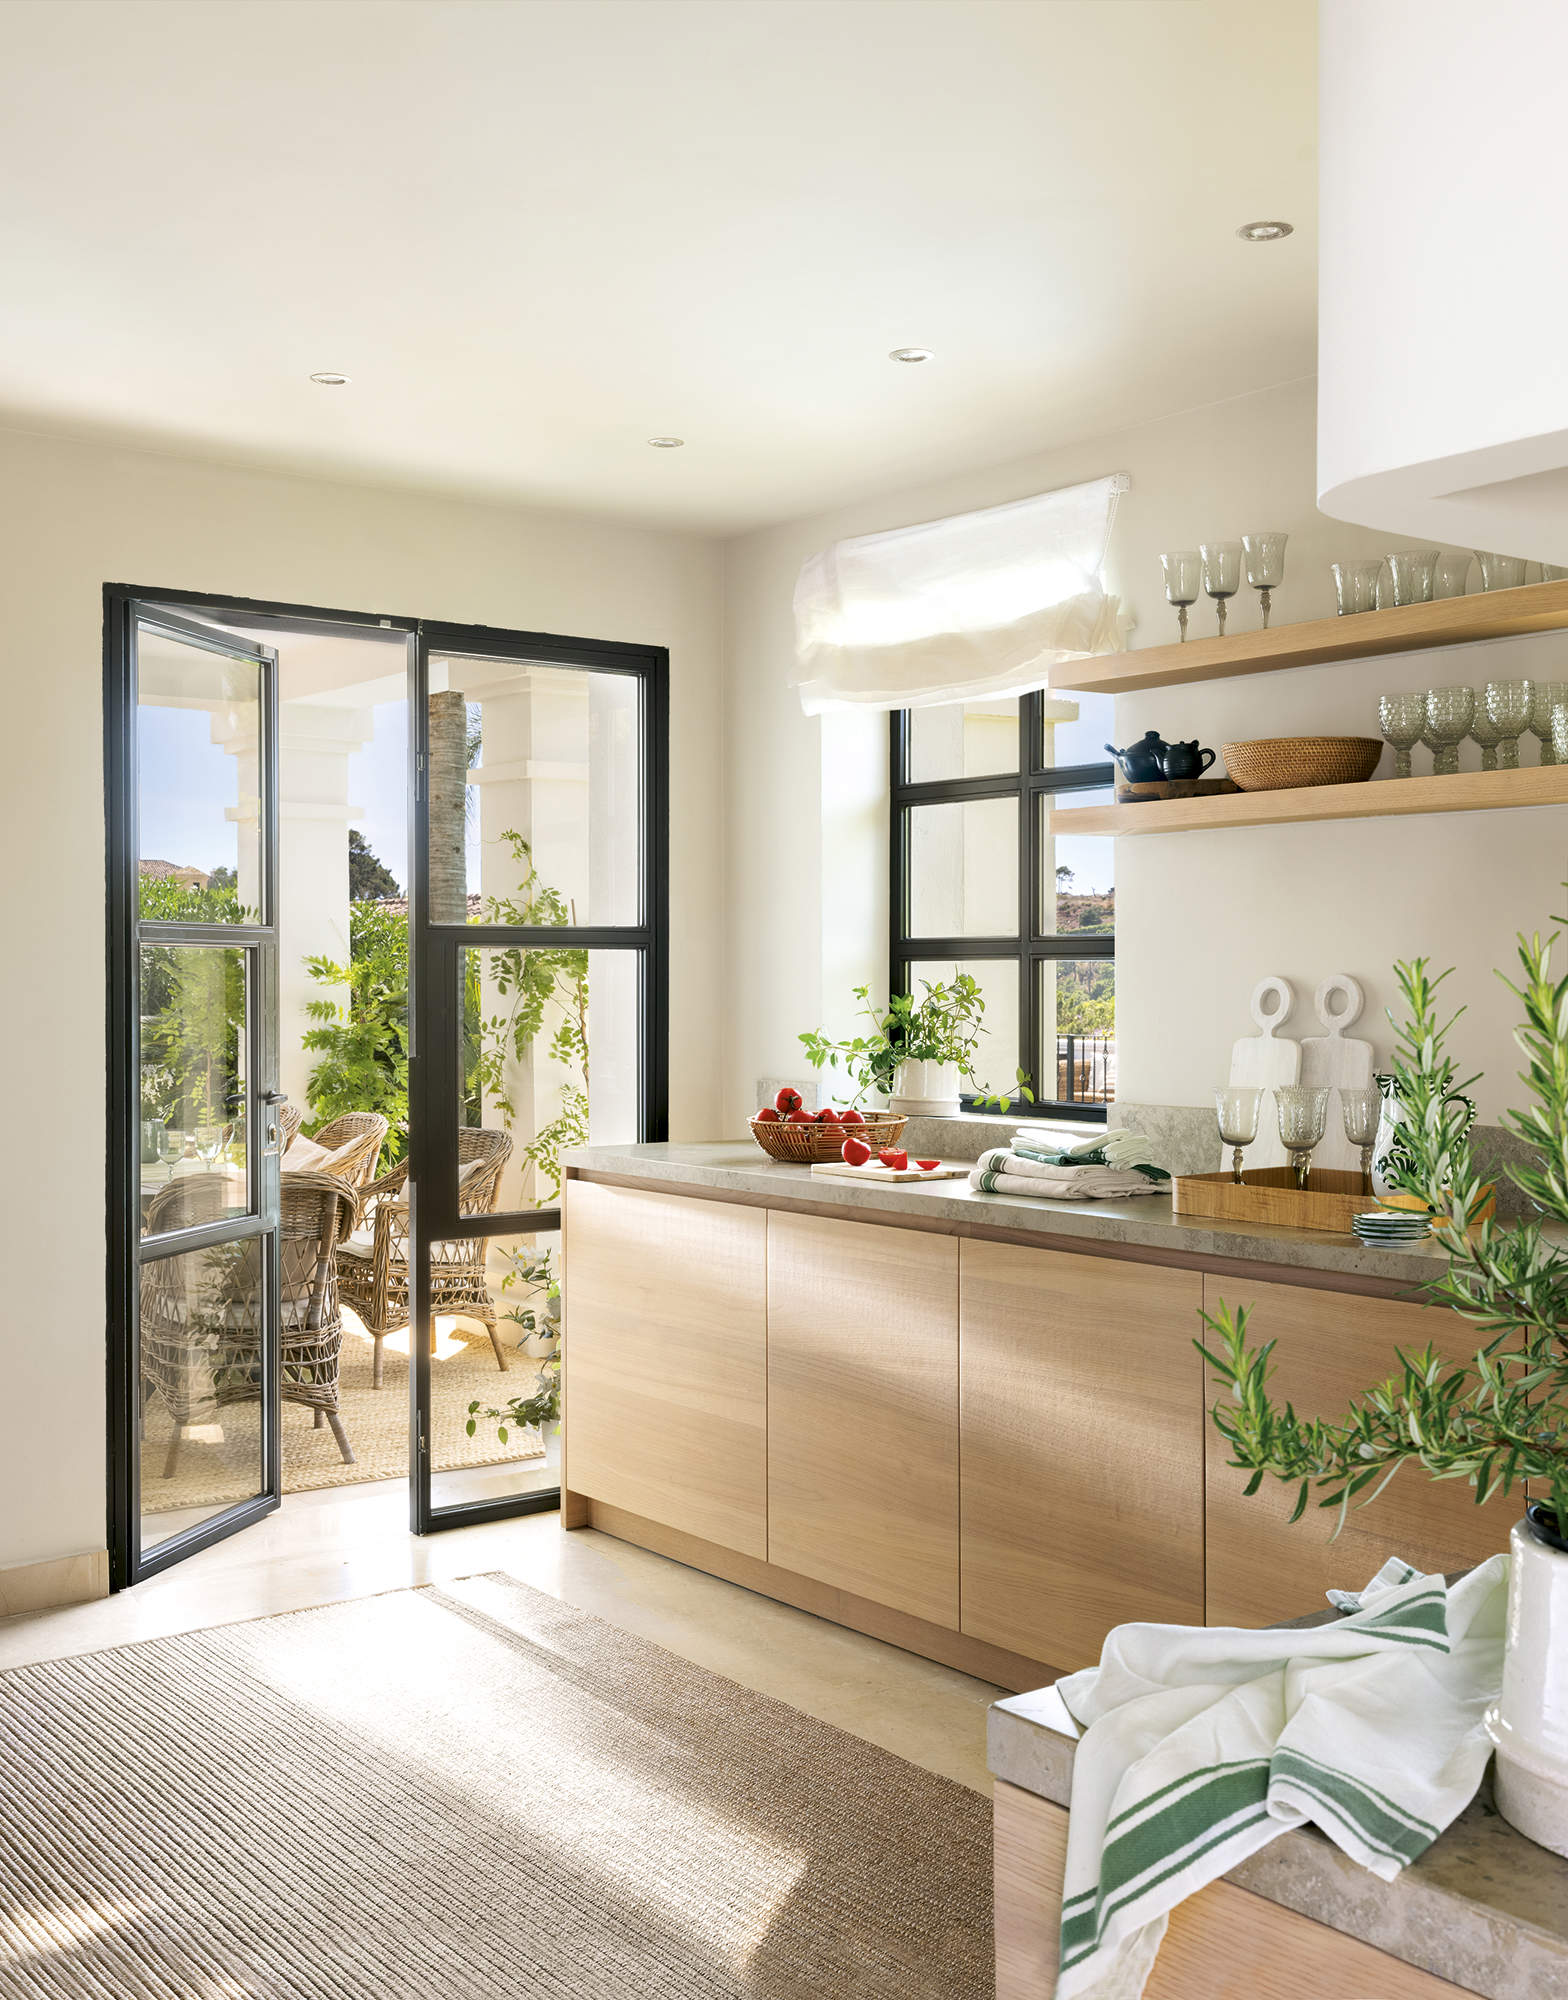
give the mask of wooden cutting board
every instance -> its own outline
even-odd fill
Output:
[[[857,1166],[841,1162],[819,1162],[811,1165],[812,1176],[860,1180],[873,1179],[887,1181],[934,1181],[947,1178],[967,1177],[972,1170],[972,1163],[940,1163],[933,1169],[922,1169],[912,1164],[909,1168],[900,1170],[887,1167],[874,1160]]]
[[[1265,1093],[1260,1109],[1257,1140],[1246,1150],[1245,1165],[1261,1168],[1288,1164],[1288,1156],[1280,1140],[1272,1093],[1276,1087],[1300,1081],[1301,1049],[1296,1041],[1279,1038],[1277,1032],[1289,1018],[1296,998],[1290,983],[1275,974],[1260,980],[1251,997],[1250,1012],[1260,1031],[1258,1035],[1240,1037],[1233,1045],[1229,1082],[1258,1088]]]
[[[1345,1138],[1338,1094],[1341,1089],[1362,1089],[1372,1084],[1376,1052],[1370,1042],[1345,1035],[1344,1030],[1354,1024],[1364,1008],[1364,993],[1358,981],[1345,973],[1332,974],[1317,987],[1314,998],[1315,1012],[1327,1033],[1301,1039],[1301,1083],[1332,1089],[1323,1140],[1313,1154],[1313,1168],[1355,1171],[1360,1165],[1360,1151]],[[1344,1003],[1338,1012],[1333,1010],[1336,998]]]

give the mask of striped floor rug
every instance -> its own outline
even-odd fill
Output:
[[[989,1803],[980,1796],[498,1574],[16,1669],[0,1676],[0,1996],[29,2000],[705,2000],[984,2000],[991,1994]]]

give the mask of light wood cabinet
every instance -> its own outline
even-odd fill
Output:
[[[952,1630],[958,1627],[958,1429],[957,1242],[949,1236],[772,1211],[768,1226],[769,1562]]]
[[[748,1555],[767,1557],[766,1215],[762,1210],[572,1180],[565,1190],[565,1400],[569,1489]]]
[[[1202,1623],[1204,1605],[1202,1364],[1191,1343],[1200,1329],[1201,1274],[988,1241],[966,1240],[960,1244],[962,1631],[1069,1671],[1097,1660],[1106,1632],[1125,1621]]]
[[[1231,1469],[1224,1440],[1210,1423],[1206,1428],[1207,1551],[1207,1623],[1255,1626],[1285,1620],[1322,1607],[1326,1588],[1360,1588],[1391,1554],[1433,1573],[1464,1568],[1507,1546],[1509,1528],[1522,1509],[1518,1495],[1476,1508],[1471,1488],[1454,1482],[1436,1483],[1407,1466],[1369,1507],[1351,1510],[1339,1538],[1331,1540],[1337,1512],[1317,1508],[1314,1496],[1302,1521],[1289,1522],[1298,1489],[1269,1479],[1254,1497],[1244,1497],[1247,1474]],[[1252,1306],[1248,1330],[1254,1342],[1278,1339],[1270,1390],[1278,1402],[1290,1401],[1303,1417],[1334,1416],[1397,1368],[1396,1348],[1409,1352],[1430,1345],[1457,1359],[1474,1350],[1470,1327],[1447,1309],[1296,1286],[1209,1275],[1204,1279],[1206,1308]],[[1210,1406],[1223,1391],[1206,1368]]]

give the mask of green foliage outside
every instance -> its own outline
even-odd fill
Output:
[[[347,1000],[324,996],[307,1004],[311,1025],[301,1037],[303,1049],[320,1057],[308,1076],[307,1093],[312,1132],[346,1111],[376,1112],[388,1118],[389,1129],[377,1169],[384,1172],[406,1156],[408,1128],[408,928],[406,915],[371,901],[354,901],[350,907],[350,961],[346,967],[318,954],[304,960],[309,972],[321,985],[347,991]]]
[[[232,1120],[239,1096],[245,1010],[243,954],[239,951],[144,943],[140,962],[141,1119],[183,1130]],[[139,912],[145,920],[230,925],[246,920],[233,885],[197,889],[166,877],[141,876],[138,885]]]
[[[358,829],[350,827],[348,834],[349,893],[352,901],[371,901],[398,897],[401,893],[398,883],[392,873],[373,852]]]
[[[1225,1306],[1205,1320],[1218,1345],[1200,1349],[1229,1387],[1231,1400],[1216,1405],[1212,1418],[1254,1494],[1267,1476],[1298,1486],[1294,1518],[1301,1518],[1315,1489],[1319,1506],[1340,1510],[1370,1502],[1407,1463],[1438,1480],[1464,1480],[1480,1504],[1529,1480],[1548,1490],[1558,1523],[1568,1527],[1568,1253],[1546,1242],[1543,1223],[1568,1223],[1568,980],[1554,974],[1556,934],[1518,939],[1519,983],[1503,980],[1523,1005],[1524,1020],[1515,1035],[1526,1065],[1521,1077],[1534,1102],[1507,1117],[1514,1130],[1534,1149],[1534,1163],[1507,1169],[1536,1211],[1536,1218],[1506,1226],[1484,1219],[1489,1193],[1474,1171],[1468,1143],[1469,1107],[1447,1041],[1458,1015],[1442,1020],[1437,995],[1446,973],[1433,976],[1424,958],[1395,966],[1407,1018],[1395,1021],[1401,1147],[1390,1158],[1390,1177],[1432,1211],[1449,1266],[1425,1287],[1431,1299],[1456,1311],[1476,1329],[1480,1343],[1468,1362],[1446,1363],[1431,1347],[1400,1357],[1400,1370],[1331,1419],[1305,1419],[1269,1394],[1273,1341],[1251,1345],[1248,1310]]]
[[[1061,1035],[1112,1038],[1115,1032],[1115,986],[1114,963],[1108,960],[1058,961],[1056,992],[1056,1032]]]

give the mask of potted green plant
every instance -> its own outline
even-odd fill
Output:
[[[872,1002],[868,985],[854,988],[860,1015],[871,1022],[871,1031],[835,1041],[818,1031],[799,1035],[813,1068],[837,1067],[856,1085],[855,1106],[870,1092],[887,1097],[892,1110],[913,1114],[956,1114],[960,1108],[961,1081],[967,1081],[985,1103],[1006,1111],[1011,1106],[1012,1095],[987,1095],[975,1069],[986,1003],[974,976],[957,972],[950,983],[921,980],[919,994],[895,994],[884,1007]],[[1027,1102],[1034,1102],[1025,1071],[1017,1070],[1016,1094]]]
[[[1268,1386],[1274,1342],[1251,1344],[1245,1307],[1204,1316],[1218,1348],[1199,1347],[1231,1390],[1212,1417],[1254,1493],[1267,1476],[1299,1486],[1293,1519],[1301,1518],[1315,1489],[1319,1506],[1340,1510],[1370,1501],[1406,1464],[1436,1479],[1467,1481],[1479,1504],[1532,1482],[1537,1494],[1512,1532],[1507,1644],[1501,1700],[1486,1718],[1497,1752],[1497,1803],[1504,1817],[1537,1843],[1568,1856],[1568,1672],[1559,1650],[1568,1625],[1568,1253],[1545,1234],[1546,1223],[1568,1224],[1568,980],[1553,977],[1555,934],[1519,940],[1520,982],[1505,981],[1523,1004],[1524,1020],[1516,1034],[1533,1103],[1508,1121],[1534,1151],[1533,1163],[1508,1168],[1536,1214],[1506,1227],[1495,1221],[1468,1152],[1469,1111],[1445,1044],[1457,1017],[1441,1021],[1436,992],[1447,973],[1432,977],[1423,958],[1395,967],[1408,1017],[1396,1027],[1400,1145],[1389,1168],[1400,1192],[1424,1202],[1449,1263],[1425,1289],[1473,1324],[1480,1340],[1471,1360],[1454,1366],[1430,1349],[1400,1357],[1400,1372],[1370,1389],[1336,1419],[1307,1419],[1274,1401]]]

